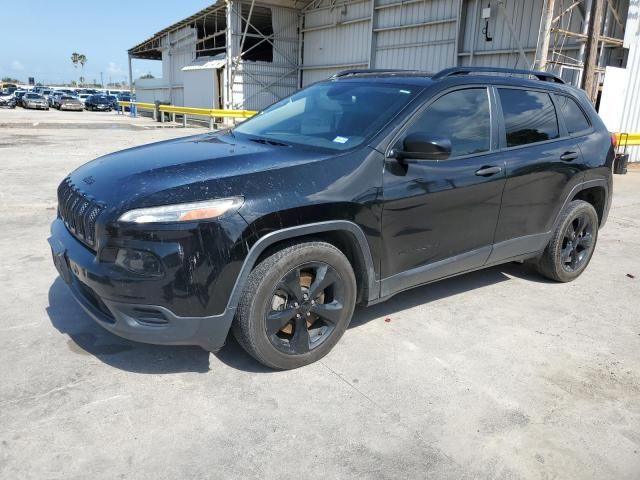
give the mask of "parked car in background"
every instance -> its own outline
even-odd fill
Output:
[[[84,109],[84,105],[77,97],[70,95],[63,95],[59,97],[58,96],[57,105],[58,110],[62,110],[83,111]]]
[[[49,106],[48,101],[44,96],[37,93],[26,93],[22,98],[22,104],[23,108],[30,109],[40,109],[49,110]]]
[[[7,90],[0,93],[0,107],[8,108],[13,109],[16,107],[16,99],[13,93]]]
[[[24,90],[16,90],[18,91],[14,92],[14,96],[16,100],[17,105],[22,106],[22,97],[28,92]]]
[[[61,97],[66,94],[65,92],[61,91],[57,90],[59,91],[54,91],[52,95],[49,98],[49,103],[50,107],[57,108],[58,106],[58,102],[60,98]]]
[[[85,101],[85,109],[92,111],[111,111],[113,107],[111,102],[107,96],[98,94],[89,96]]]
[[[49,97],[53,95],[54,91],[55,90],[49,89],[44,89],[40,91],[40,95],[42,95],[49,103]]]
[[[107,95],[108,100],[111,102],[112,108],[114,110],[118,110],[119,108],[118,100],[117,96],[113,95]]]
[[[89,98],[91,95],[92,94],[80,93],[77,96],[78,100],[82,102],[83,104],[84,105],[88,97]]]

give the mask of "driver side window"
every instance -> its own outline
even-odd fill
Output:
[[[430,138],[450,139],[452,150],[450,158],[490,151],[491,127],[491,122],[488,92],[486,88],[471,88],[451,92],[440,97],[419,114],[404,134],[408,135],[414,133],[428,133]]]

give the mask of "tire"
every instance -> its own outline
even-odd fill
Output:
[[[559,282],[569,282],[581,275],[588,265],[592,257],[597,241],[599,221],[597,213],[592,205],[584,201],[574,200],[567,205],[561,214],[558,224],[546,249],[535,265],[540,274],[552,280]]]
[[[259,362],[271,368],[281,370],[297,368],[314,362],[325,356],[343,335],[352,317],[356,299],[356,280],[350,263],[341,251],[332,245],[324,242],[306,242],[288,246],[272,254],[260,262],[250,274],[239,304],[233,327],[234,335],[242,347]]]

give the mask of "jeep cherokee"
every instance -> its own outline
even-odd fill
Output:
[[[230,328],[246,351],[268,367],[285,370],[310,363],[326,355],[345,332],[356,305],[371,305],[412,287],[502,263],[527,260],[535,263],[541,274],[558,282],[572,281],[587,268],[610,206],[614,152],[612,138],[585,95],[549,73],[487,68],[452,68],[434,75],[405,71],[347,71],[295,93],[232,129],[140,146],[101,157],[75,170],[58,187],[58,215],[52,225],[50,242],[56,267],[80,304],[101,325],[115,334],[138,341],[162,344],[196,344],[212,352],[222,348]]]

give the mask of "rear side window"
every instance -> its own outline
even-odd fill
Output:
[[[428,132],[435,137],[448,138],[452,146],[451,158],[490,151],[490,136],[491,120],[487,88],[475,88],[455,91],[444,95],[436,100],[425,109],[412,124],[406,133]]]
[[[590,127],[589,122],[581,108],[578,105],[572,98],[562,95],[558,95],[556,96],[560,111],[564,120],[569,134],[572,134],[586,130]]]
[[[502,89],[498,89],[505,122],[507,146],[514,147],[559,138],[558,122],[554,106],[548,93],[515,89]]]

